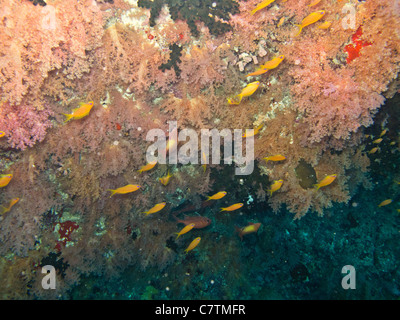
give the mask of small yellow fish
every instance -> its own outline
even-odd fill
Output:
[[[249,225],[245,227],[241,228],[235,226],[235,229],[241,239],[242,240],[243,240],[243,236],[248,234],[257,232],[259,228],[261,225],[261,223],[249,223]]]
[[[201,239],[201,237],[197,237],[199,238],[195,238],[189,245],[185,251],[187,253],[192,250],[200,243]]]
[[[243,138],[251,137],[257,135],[263,126],[263,124],[260,125],[252,131],[254,132],[252,133],[248,133],[247,135],[247,132],[242,135]]]
[[[301,24],[296,26],[300,27],[299,28],[299,30],[297,34],[295,35],[297,36],[300,34],[303,28],[314,23],[318,21],[325,15],[325,11],[323,10],[319,10],[321,11],[317,11],[310,14],[305,18],[303,19]]]
[[[253,15],[258,11],[266,7],[270,4],[274,2],[276,0],[265,0],[263,1],[256,6],[256,8],[251,11],[251,15]]]
[[[0,210],[0,215],[2,215],[7,212],[9,212],[14,205],[19,201],[19,198],[15,198],[11,199],[11,200],[8,206],[9,207],[0,206],[1,207]]]
[[[226,191],[223,191],[219,192],[211,196],[210,195],[206,201],[213,200],[217,200],[223,198],[227,193]]]
[[[385,206],[391,203],[392,203],[392,199],[387,199],[383,201],[377,206],[380,207]]]
[[[151,170],[157,163],[157,160],[150,162],[147,164],[141,167],[138,171],[140,173]]]
[[[383,140],[383,138],[379,138],[373,141],[372,142],[372,143],[377,144],[381,143]]]
[[[263,158],[266,162],[267,164],[268,162],[269,161],[282,161],[286,159],[286,157],[280,154],[276,155]]]
[[[164,202],[157,204],[152,208],[149,210],[145,212],[142,213],[146,213],[146,216],[150,214],[152,214],[160,211],[165,207],[166,203],[167,202]]]
[[[173,176],[171,175],[170,174],[169,170],[167,175],[168,176],[166,176],[159,178],[159,181],[165,186],[167,186],[171,177]]]
[[[323,23],[316,28],[320,29],[327,29],[331,26],[332,22],[328,21],[327,21]]]
[[[278,27],[282,26],[285,20],[285,19],[283,16],[279,21],[277,25],[277,27]]]
[[[238,99],[239,100],[229,99],[228,97],[228,103],[231,104],[239,104],[241,101],[243,97],[251,96],[257,89],[259,87],[260,83],[259,81],[255,81],[255,82],[250,83],[244,88],[240,94],[236,96]]]
[[[234,204],[228,207],[223,208],[222,207],[220,212],[225,211],[233,211],[238,209],[242,207],[243,205],[243,203],[237,203],[235,204]]]
[[[63,122],[65,123],[71,120],[72,119],[80,119],[88,115],[92,108],[95,102],[91,101],[87,103],[80,102],[82,103],[78,104],[81,105],[77,108],[73,109],[71,114],[62,114],[65,115],[67,117],[65,121]]]
[[[264,73],[279,66],[280,63],[284,60],[285,56],[283,55],[278,55],[280,56],[276,57],[262,65],[254,72],[247,75],[245,76],[248,76],[246,77],[259,75]]]
[[[312,3],[308,5],[309,7],[317,5],[321,0],[317,0]]]
[[[2,174],[4,175],[0,175],[0,188],[3,187],[7,186],[13,177],[13,174]]]
[[[274,58],[271,60],[260,66],[261,69],[273,69],[279,66],[280,63],[284,60],[285,56],[283,55],[279,55],[279,56]]]
[[[368,154],[372,154],[376,153],[379,149],[379,147],[375,147],[369,151]]]
[[[319,190],[319,188],[326,186],[330,184],[335,180],[337,176],[336,174],[326,176],[320,183],[314,185],[314,188],[315,186],[316,190]]]
[[[140,185],[136,185],[128,184],[128,185],[115,189],[108,189],[106,190],[111,192],[110,198],[115,194],[125,194],[137,191],[141,186]]]
[[[176,233],[177,235],[176,239],[178,239],[180,235],[182,235],[188,232],[192,229],[194,228],[195,224],[193,223],[191,224],[189,224],[184,227],[179,233]]]
[[[397,142],[393,141],[391,142],[390,143],[391,147],[392,146],[396,145],[396,143]]]
[[[380,137],[384,136],[387,132],[388,130],[388,129],[385,129],[381,132]]]
[[[271,193],[271,197],[273,193],[274,192],[280,189],[283,183],[283,180],[275,180],[274,183],[273,183],[268,191],[272,192]]]
[[[5,136],[5,132],[4,131],[0,131],[0,138],[4,136]]]

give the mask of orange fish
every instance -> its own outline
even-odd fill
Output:
[[[239,94],[234,98],[238,98],[236,100],[234,99],[227,99],[229,104],[240,104],[241,101],[243,97],[247,97],[252,95],[257,89],[259,87],[260,83],[259,81],[255,81],[255,82],[250,83],[244,88],[243,89],[240,94]]]
[[[385,206],[391,203],[392,201],[392,199],[387,199],[383,201],[377,206],[380,207]]]
[[[195,238],[185,250],[186,254],[187,253],[192,250],[200,243],[201,237],[197,237],[199,238]]]
[[[237,203],[235,204],[234,204],[230,206],[225,208],[221,208],[221,211],[219,212],[226,211],[233,211],[238,209],[242,207],[243,205],[243,203]]]
[[[275,180],[273,184],[271,185],[271,189],[267,190],[271,192],[271,197],[273,193],[274,192],[280,189],[283,183],[283,180]]]
[[[152,208],[149,210],[145,212],[142,213],[146,213],[146,216],[150,214],[152,214],[160,211],[165,207],[166,203],[167,202],[164,202],[157,204]]]
[[[245,227],[241,228],[235,226],[235,229],[239,236],[241,240],[243,240],[243,236],[252,233],[257,232],[259,228],[261,225],[261,223],[249,223],[249,225]]]
[[[376,153],[379,149],[379,147],[375,147],[369,151],[368,154],[372,154]]]
[[[253,129],[253,133],[248,133],[247,135],[247,131],[246,129],[246,133],[243,134],[242,137],[245,138],[249,137],[254,136],[259,133],[259,132],[263,126],[263,124],[262,124],[257,127],[258,128]]]
[[[0,131],[0,138],[4,136],[5,136],[5,132],[4,131]]]
[[[177,235],[176,239],[178,239],[180,235],[184,234],[188,232],[192,229],[194,228],[195,224],[191,223],[193,224],[189,224],[184,227],[179,233],[176,233]]]
[[[330,184],[335,180],[337,176],[336,174],[326,176],[320,183],[314,185],[314,186],[316,189],[317,190],[322,187],[326,186]]]
[[[279,21],[277,25],[277,27],[278,27],[282,26],[285,20],[285,17],[282,17]]]
[[[300,27],[299,28],[299,30],[297,34],[295,35],[297,36],[300,34],[303,28],[314,23],[318,21],[325,15],[325,11],[323,10],[319,10],[321,11],[317,11],[310,14],[305,18],[303,19],[301,24],[296,26]]]
[[[266,7],[270,4],[274,2],[276,0],[265,0],[263,1],[256,6],[256,8],[251,11],[251,15],[253,15],[258,11]]]
[[[7,212],[9,212],[14,205],[19,201],[19,198],[13,198],[10,202],[8,206],[9,207],[0,206],[1,207],[0,211],[0,215],[2,215]]]
[[[279,66],[279,64],[283,61],[285,57],[284,55],[279,55],[281,56],[276,57],[262,65],[254,72],[247,75],[246,76],[246,77],[259,75],[264,73]]]
[[[65,121],[63,122],[65,123],[72,119],[80,119],[88,115],[92,108],[95,102],[91,101],[87,103],[80,102],[82,103],[78,104],[81,105],[77,108],[73,109],[71,114],[62,114],[65,115],[67,117]]]
[[[286,157],[280,154],[278,155],[276,155],[263,158],[266,162],[267,164],[268,162],[269,161],[282,161],[286,159]]]
[[[167,175],[168,176],[166,176],[159,178],[159,181],[165,186],[167,186],[171,177],[173,176],[171,175],[170,174],[169,170]]]
[[[317,0],[312,3],[308,5],[310,7],[318,4],[321,0]]]
[[[388,129],[384,129],[384,131],[383,129],[381,133],[380,136],[381,137],[387,133]]]
[[[125,194],[137,191],[141,186],[140,185],[136,185],[128,184],[128,185],[115,189],[108,189],[106,190],[111,192],[110,198],[115,194]]]
[[[138,171],[140,173],[151,170],[157,163],[157,160],[150,162],[147,164],[141,167]]]
[[[223,198],[227,193],[226,191],[223,191],[219,192],[211,196],[210,195],[206,201],[213,200],[217,200]]]
[[[271,60],[260,66],[261,69],[273,69],[279,66],[280,63],[284,60],[285,56],[283,55],[279,55],[279,56],[274,58]]]
[[[320,29],[327,29],[331,26],[332,22],[328,21],[327,21],[323,23],[316,28]]]
[[[3,187],[7,186],[13,177],[13,174],[2,174],[4,175],[0,175],[0,188]]]
[[[381,138],[379,138],[373,141],[372,142],[372,143],[377,144],[381,143],[383,139]]]

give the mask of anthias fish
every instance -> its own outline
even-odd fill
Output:
[[[223,208],[222,207],[220,212],[225,211],[233,211],[238,209],[242,207],[243,205],[243,203],[237,203],[235,204],[234,204],[228,207]]]
[[[164,202],[157,204],[149,210],[142,213],[146,213],[146,215],[152,214],[160,211],[165,207],[166,203],[167,202]]]
[[[280,154],[278,155],[276,155],[262,158],[266,161],[267,164],[268,162],[269,161],[282,161],[286,159],[286,157]]]
[[[273,192],[274,192],[280,189],[283,183],[283,180],[275,180],[268,191],[270,191],[270,195],[272,196]]]
[[[7,207],[3,206],[0,206],[0,215],[2,215],[7,212],[9,212],[14,205],[19,201],[19,198],[12,198],[8,206]]]
[[[251,15],[253,15],[258,11],[266,7],[270,4],[274,2],[276,0],[265,0],[263,1],[256,6],[256,8],[251,11]]]
[[[243,97],[251,96],[257,89],[259,87],[260,83],[259,81],[255,81],[255,82],[250,83],[244,88],[243,89],[240,94],[238,94],[235,98],[231,99],[228,99],[228,103],[231,104],[240,104],[241,101]]]
[[[186,225],[179,233],[175,233],[177,234],[176,240],[177,239],[182,235],[188,232],[194,228],[195,224],[193,223]]]
[[[150,162],[147,164],[141,167],[138,171],[140,173],[151,170],[157,163],[157,161],[153,161],[151,162]]]
[[[318,21],[325,15],[325,11],[323,10],[319,10],[321,11],[317,11],[310,14],[305,18],[303,19],[301,24],[296,26],[300,27],[299,28],[299,30],[297,34],[295,35],[297,36],[300,34],[303,28],[314,23]]]
[[[128,184],[128,185],[115,189],[110,189],[106,190],[111,192],[110,199],[113,195],[118,194],[125,194],[137,191],[141,186],[139,185]]]
[[[226,197],[227,192],[225,191],[221,191],[217,193],[211,196],[210,195],[206,201],[213,200],[217,200],[223,198],[225,195]]]
[[[95,102],[91,101],[87,103],[80,102],[82,103],[78,104],[81,105],[77,108],[73,109],[71,114],[62,114],[66,116],[66,120],[63,122],[65,123],[73,119],[73,120],[80,119],[88,115],[92,108]]]
[[[201,237],[197,237],[199,238],[195,238],[189,245],[185,250],[186,254],[187,253],[192,250],[200,243]]]
[[[261,225],[261,223],[249,223],[249,225],[245,227],[241,228],[240,228],[236,226],[235,225],[235,229],[241,239],[242,240],[243,240],[243,236],[252,233],[257,232],[259,228]]]
[[[3,187],[7,186],[13,177],[13,174],[2,174],[4,175],[0,175],[0,188]]]
[[[322,181],[317,184],[316,184],[313,186],[317,189],[315,190],[319,190],[319,188],[330,185],[336,178],[337,176],[336,174],[332,174],[325,177]]]

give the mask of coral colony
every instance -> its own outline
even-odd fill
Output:
[[[398,1],[284,0],[191,0],[185,1],[113,0],[2,0],[0,8],[0,295],[1,299],[97,298],[128,299],[257,299],[280,298],[345,298],[347,294],[326,281],[342,276],[334,271],[347,264],[368,265],[362,257],[370,257],[374,268],[391,273],[399,281],[399,274],[393,271],[400,251],[367,250],[363,236],[379,232],[372,226],[387,223],[385,234],[374,238],[381,249],[399,242],[390,238],[398,232],[397,208],[400,192],[398,168],[399,114],[393,103],[398,103],[400,58],[400,8]],[[400,287],[389,279],[381,291],[358,290],[358,298],[399,298]],[[42,269],[47,264],[56,269],[56,289],[44,289]],[[357,260],[332,261],[340,253]],[[371,205],[371,189],[379,200]],[[322,269],[330,274],[317,278]]]

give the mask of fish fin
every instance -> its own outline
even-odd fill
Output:
[[[110,199],[116,192],[116,190],[110,189],[108,189],[106,190],[111,192]]]
[[[303,27],[300,25],[295,25],[299,27],[299,31],[298,32],[295,36],[297,37],[301,32]]]
[[[235,226],[235,230],[238,234],[239,238],[240,236],[241,241],[243,241],[243,236],[241,232],[241,229],[239,227]]]
[[[62,113],[63,115],[67,117],[64,122],[65,123],[69,121],[73,118],[73,114],[66,114]]]

